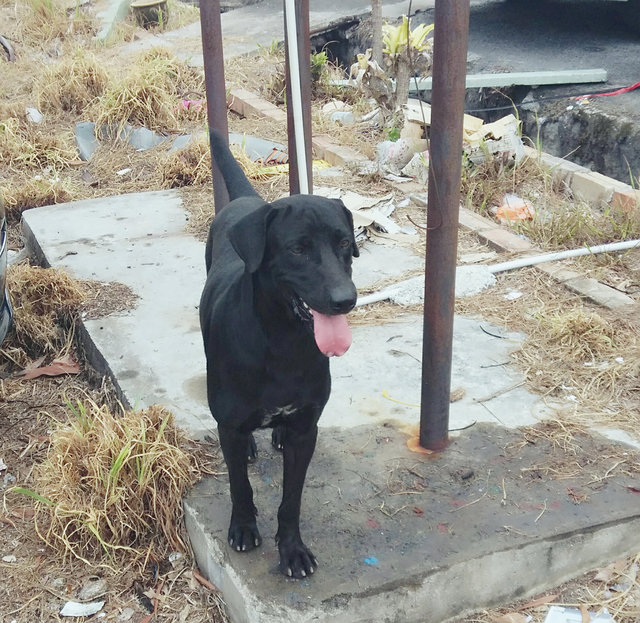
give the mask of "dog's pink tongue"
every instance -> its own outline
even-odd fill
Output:
[[[351,332],[346,319],[346,315],[324,315],[312,309],[314,324],[314,331],[316,343],[320,351],[327,357],[338,356],[342,356],[350,347],[352,340]]]

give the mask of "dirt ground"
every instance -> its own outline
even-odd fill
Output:
[[[192,216],[190,229],[201,238],[213,213],[207,149],[192,152],[193,161],[174,162],[163,145],[142,153],[118,141],[105,141],[88,163],[79,161],[71,133],[76,122],[93,120],[102,112],[95,104],[109,83],[115,83],[130,60],[119,55],[120,43],[144,35],[131,21],[123,25],[115,42],[101,48],[92,41],[96,28],[91,2],[79,8],[46,13],[47,3],[17,4],[0,0],[0,23],[17,54],[14,63],[0,58],[1,71],[5,77],[0,101],[0,191],[9,210],[11,250],[21,250],[19,222],[21,211],[52,203],[168,187],[179,187]],[[35,530],[32,498],[9,491],[13,486],[32,487],[34,467],[46,458],[54,425],[69,418],[70,406],[87,397],[99,404],[115,404],[113,388],[82,361],[82,354],[71,348],[81,363],[81,373],[21,380],[15,374],[31,362],[0,350],[0,489],[3,493],[0,523],[0,623],[61,620],[60,609],[69,599],[104,600],[105,621],[226,621],[221,595],[200,576],[189,551],[168,553],[163,559],[139,559],[121,568],[106,563],[91,566],[77,560],[65,560],[46,547]],[[638,316],[609,312],[588,303],[532,269],[500,276],[496,289],[458,302],[458,312],[477,315],[531,335],[513,363],[526,371],[528,386],[558,407],[558,418],[550,442],[566,448],[569,463],[572,439],[592,423],[619,428],[638,439],[640,424]],[[593,572],[534,600],[463,619],[468,622],[543,622],[550,601],[598,611],[606,606],[618,623],[640,620],[640,586],[637,582],[638,555]],[[583,258],[566,264],[640,300],[640,250],[624,254]],[[193,107],[179,107],[184,94],[173,94],[174,102],[158,130],[170,135],[204,131],[205,121],[198,94],[202,91],[201,75],[185,73],[180,75]],[[276,52],[263,50],[259,58],[227,65],[227,82],[248,88],[263,85],[262,95],[269,98],[279,88],[273,77],[282,63]],[[105,85],[82,101],[68,98],[64,85],[74,73],[46,73],[77,55],[97,58],[84,75],[84,85],[99,83],[98,65],[106,71]],[[347,130],[330,125],[314,111],[314,132],[331,134],[335,141],[350,144],[370,156],[386,133],[366,125]],[[479,211],[516,177],[496,166],[490,188],[478,199],[478,189],[489,177],[489,171],[467,172],[463,201]],[[95,318],[132,304],[131,293],[119,291],[105,300],[101,285],[85,284],[88,298],[83,311]],[[403,196],[379,175],[356,176],[347,171],[330,183],[373,196],[394,192],[397,199]],[[229,129],[286,143],[286,127],[257,119],[244,119],[229,113]],[[411,204],[394,215],[400,224],[418,227],[417,249],[424,248],[424,208]],[[354,312],[353,323],[377,322],[401,313],[396,306],[384,303]],[[286,175],[276,175],[254,181],[267,200],[287,191]],[[548,219],[536,242],[544,249],[562,246],[558,232],[567,226]],[[461,262],[472,255],[492,253],[472,234],[461,232],[459,254]],[[549,204],[548,184],[534,173],[530,188],[520,184],[516,190]],[[41,125],[28,121],[25,108],[36,107],[45,115]],[[214,466],[220,463],[215,446],[204,446]],[[598,232],[606,237],[622,233],[617,221],[612,231]],[[315,108],[334,95],[318,93]],[[181,20],[194,19],[194,14],[171,13]],[[584,221],[569,209],[573,224]],[[522,294],[517,299],[504,298],[516,290]],[[46,352],[49,363],[57,354]],[[30,353],[30,361],[44,353]]]

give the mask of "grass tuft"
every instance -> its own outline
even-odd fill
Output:
[[[39,109],[43,112],[50,112],[57,113],[61,110],[79,114],[97,98],[103,94],[107,86],[109,79],[108,73],[94,55],[81,48],[78,48],[62,60],[46,67],[36,82],[34,90]]]
[[[84,291],[69,275],[57,269],[36,267],[25,264],[17,264],[9,267],[7,273],[7,286],[10,293],[14,312],[14,328],[2,346],[2,351],[15,363],[24,367],[30,359],[41,356],[56,356],[68,348],[73,335],[66,332],[64,327],[69,327],[74,319],[84,298]]]
[[[92,108],[98,129],[104,125],[111,129],[111,135],[118,136],[128,123],[159,131],[171,131],[180,130],[180,119],[204,118],[205,107],[187,109],[182,106],[182,100],[195,93],[201,95],[204,91],[203,75],[197,70],[178,60],[169,52],[157,47],[140,55],[123,78],[112,83]]]
[[[161,185],[165,188],[177,188],[187,186],[200,185],[211,182],[211,157],[208,139],[204,134],[202,137],[192,139],[191,143],[182,149],[167,153],[158,166],[161,176]]]
[[[182,499],[188,487],[195,482],[198,472],[197,461],[187,447],[186,439],[175,425],[172,413],[159,406],[115,415],[106,407],[86,399],[69,406],[71,413],[68,421],[59,423],[52,435],[47,460],[35,467],[34,476],[34,494],[36,528],[40,537],[63,556],[80,559],[88,563],[117,565],[132,557],[139,559],[147,555],[153,560],[161,559],[170,551],[187,551],[180,529],[182,514]]]
[[[73,145],[73,140],[70,133],[53,134],[40,129],[16,117],[10,117],[0,122],[0,159],[4,165],[16,169],[28,168],[41,170],[46,168],[55,169],[62,168],[77,160],[77,155]]]

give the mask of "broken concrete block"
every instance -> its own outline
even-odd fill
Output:
[[[168,140],[168,138],[148,129],[144,127],[134,129],[128,133],[127,138],[128,143],[138,150],[146,150],[156,146]]]
[[[92,122],[78,122],[75,126],[75,139],[80,159],[84,161],[88,161],[99,146],[99,142],[95,134],[95,124]]]

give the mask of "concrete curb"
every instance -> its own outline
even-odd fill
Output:
[[[578,198],[593,204],[606,204],[612,208],[629,212],[640,209],[640,191],[628,185],[575,164],[525,146],[526,157],[540,159],[544,166]],[[540,264],[535,268],[556,279],[572,291],[599,305],[612,309],[637,304],[634,299],[594,279],[552,264]],[[494,221],[461,206],[459,220],[461,227],[473,232],[482,240],[499,252],[536,254],[543,252],[529,242],[500,226]],[[242,116],[252,114],[279,122],[286,122],[286,113],[258,95],[244,89],[232,88],[228,98],[228,107]],[[333,165],[346,165],[367,160],[366,156],[349,147],[336,145],[327,136],[314,136],[312,145],[318,156]],[[395,188],[403,192],[425,191],[426,187],[410,181],[411,187],[406,184],[394,184]]]

